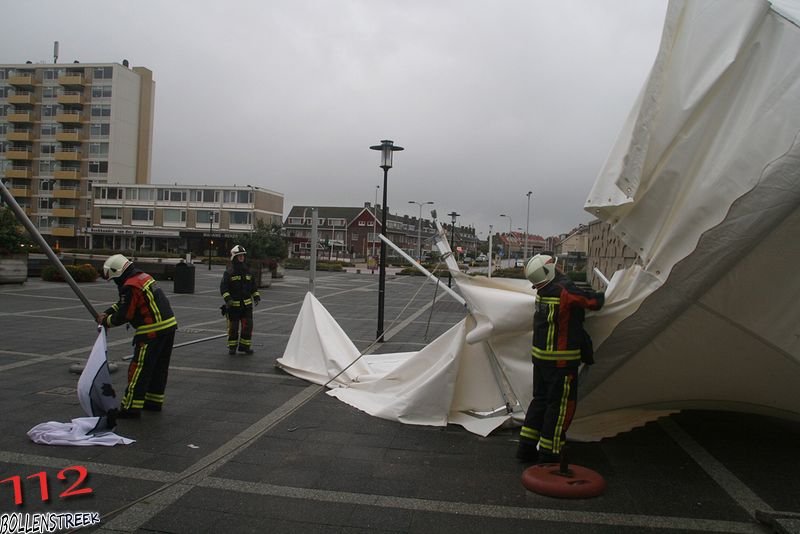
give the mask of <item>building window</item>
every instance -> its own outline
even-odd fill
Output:
[[[41,113],[42,117],[55,117],[59,110],[59,106],[54,104],[50,105],[41,105]]]
[[[219,203],[219,191],[215,190],[194,190],[192,193],[193,202],[212,203]]]
[[[230,212],[230,224],[235,225],[251,225],[251,218],[252,214],[249,212]]]
[[[103,98],[110,98],[112,95],[112,87],[109,85],[102,86],[96,86],[92,87],[92,99]]]
[[[40,192],[49,191],[53,191],[55,181],[50,179],[44,179],[40,181],[39,190]]]
[[[39,174],[47,176],[51,176],[56,169],[56,162],[53,160],[39,160]]]
[[[46,80],[57,80],[59,76],[59,69],[44,69],[43,72],[43,79]]]
[[[105,138],[109,137],[110,133],[110,123],[92,123],[90,127],[90,135],[92,138],[96,138],[100,137]]]
[[[164,226],[185,226],[186,222],[186,210],[170,209],[164,209],[163,214]]]
[[[159,189],[158,192],[158,200],[174,202],[186,202],[187,196],[187,190]]]
[[[196,213],[197,224],[198,226],[214,224],[214,223],[218,224],[219,222],[220,212],[212,210],[198,210]]]
[[[93,118],[104,117],[111,117],[111,104],[95,104],[91,106],[91,115]]]
[[[343,218],[329,218],[329,222],[330,226],[345,226],[346,222],[347,221]]]
[[[60,91],[60,87],[56,86],[43,86],[42,95],[43,99],[50,99],[55,98],[59,95]]]
[[[89,154],[94,157],[107,157],[109,152],[109,143],[89,143]]]
[[[104,79],[108,79],[108,80],[112,79],[113,73],[113,67],[109,66],[104,67],[95,67],[93,70],[93,79],[97,80]]]
[[[102,207],[100,210],[100,220],[101,224],[122,224],[122,212],[121,208],[109,208]]]
[[[154,220],[154,209],[133,208],[131,212],[131,220],[132,224],[148,225],[152,225]]]
[[[108,171],[108,161],[90,161],[88,166],[89,170],[89,174],[93,176],[102,175],[106,175]]]
[[[95,198],[99,199],[116,200],[122,200],[123,196],[123,188],[107,187],[101,187],[99,188],[95,188]]]
[[[57,124],[53,123],[42,123],[40,129],[41,137],[54,137],[58,130]]]
[[[51,143],[40,143],[40,155],[50,155],[55,154],[57,148],[57,144]]]

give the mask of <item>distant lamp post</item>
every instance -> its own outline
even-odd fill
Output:
[[[389,140],[381,140],[381,145],[370,146],[370,149],[381,151],[381,163],[379,166],[384,170],[383,183],[383,199],[381,225],[381,232],[387,232],[387,216],[388,212],[387,197],[387,191],[388,171],[392,166],[392,160],[393,152],[403,150],[403,147],[395,146],[393,141]],[[382,242],[380,248],[379,273],[379,293],[378,312],[377,339],[380,343],[384,341],[384,313],[385,291],[386,259],[386,247]]]
[[[527,214],[525,236],[524,255],[524,259],[528,259],[528,243],[529,237],[530,215],[530,203],[531,199],[532,191],[528,191],[526,195],[527,199]]]
[[[507,240],[508,242],[508,251],[509,267],[513,266],[512,262],[511,253],[511,237],[513,220],[511,216],[504,214],[500,214],[500,217],[504,217],[508,218],[509,222],[509,231]]]
[[[209,210],[209,238],[210,242],[209,247],[209,253],[208,270],[211,271],[212,251],[214,242],[213,241],[213,211]]]
[[[422,202],[412,201],[408,201],[408,203],[413,204],[417,204],[419,207],[418,233],[417,240],[417,260],[421,262],[421,237],[422,215],[422,209],[424,205],[431,205],[435,203],[431,201]]]

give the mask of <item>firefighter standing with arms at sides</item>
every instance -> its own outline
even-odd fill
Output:
[[[240,245],[236,245],[231,250],[230,262],[227,266],[220,285],[220,292],[225,302],[224,310],[228,320],[228,349],[229,355],[235,355],[237,351],[247,354],[253,354],[252,345],[253,319],[253,306],[260,303],[260,295],[256,286],[255,280],[246,263],[246,249]],[[238,332],[241,324],[241,334]]]
[[[582,361],[587,364],[593,363],[591,339],[583,327],[586,309],[598,310],[604,305],[604,293],[579,289],[569,278],[556,268],[556,262],[550,255],[537,254],[526,263],[525,275],[537,291],[533,325],[533,337],[531,354],[533,363],[533,397],[528,409],[520,435],[517,458],[524,462],[549,463],[559,462],[566,435],[576,409],[578,380],[578,368]]]
[[[167,298],[152,276],[137,269],[131,261],[121,254],[116,254],[105,260],[101,276],[106,280],[112,279],[118,286],[119,301],[97,316],[97,323],[109,329],[128,323],[136,329],[133,340],[134,352],[128,371],[128,382],[117,418],[140,418],[142,409],[150,411],[161,411],[164,401],[170,360],[177,326],[177,322]]]

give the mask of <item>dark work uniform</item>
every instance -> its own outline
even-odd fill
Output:
[[[237,348],[241,352],[251,353],[252,349],[253,315],[253,305],[260,301],[260,296],[254,279],[246,263],[235,258],[225,269],[220,286],[220,292],[225,301],[227,309],[228,331],[228,348],[232,354]],[[241,337],[238,331],[241,323]]]
[[[106,315],[103,325],[109,328],[128,323],[136,329],[133,340],[134,352],[128,371],[128,385],[120,406],[123,411],[137,412],[143,408],[160,411],[164,401],[171,355],[177,323],[169,302],[166,296],[149,274],[142,272],[131,265],[120,276],[114,279],[119,291],[119,301],[105,311]]]
[[[566,439],[566,433],[572,420],[576,407],[578,380],[578,369],[583,356],[586,363],[591,363],[591,340],[583,328],[585,309],[598,310],[604,303],[604,293],[579,289],[564,273],[558,272],[552,282],[537,290],[531,354],[534,368],[533,377],[533,398],[526,413],[525,421],[520,433],[519,458],[530,459],[538,455],[539,461],[556,461]]]

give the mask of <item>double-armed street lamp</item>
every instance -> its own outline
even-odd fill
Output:
[[[509,222],[509,230],[507,239],[508,243],[508,249],[507,254],[509,261],[509,267],[513,266],[511,256],[511,237],[513,220],[512,217],[506,214],[500,214],[500,217],[508,218]]]
[[[394,145],[394,141],[388,140],[381,140],[381,145],[370,146],[370,149],[381,151],[381,162],[380,167],[384,170],[383,187],[383,199],[381,223],[381,232],[387,232],[387,216],[388,212],[387,197],[387,191],[388,171],[392,166],[392,156],[394,151],[400,151],[404,148]],[[378,312],[377,339],[380,343],[384,341],[384,313],[385,291],[386,259],[386,246],[381,242],[380,252],[379,269],[379,291]]]
[[[417,204],[419,207],[418,233],[417,240],[417,261],[421,261],[421,237],[422,215],[422,209],[424,205],[431,205],[435,203],[431,201],[422,202],[412,201],[408,201],[409,204]]]

